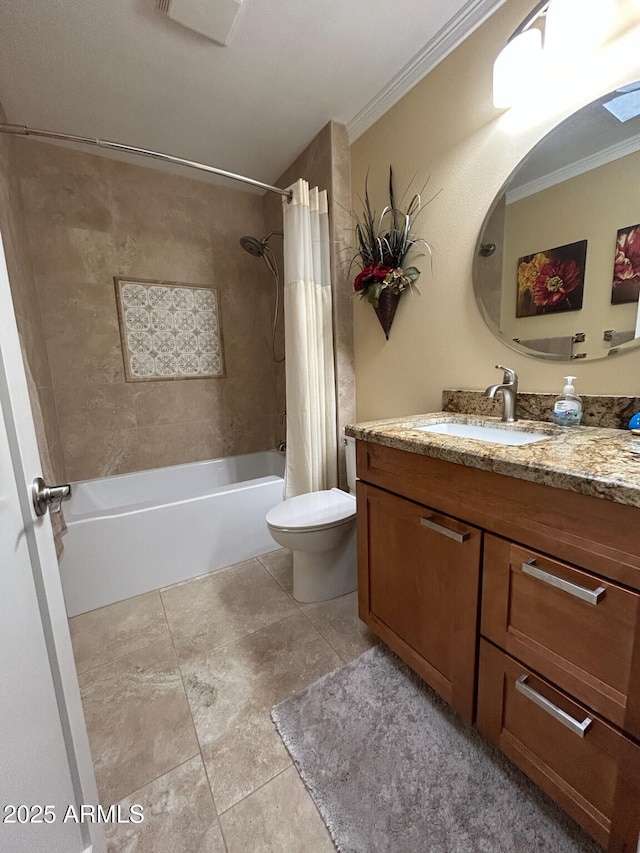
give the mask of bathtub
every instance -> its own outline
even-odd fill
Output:
[[[284,453],[268,451],[72,483],[72,498],[64,504],[64,514],[68,527],[60,569],[68,615],[72,616],[161,587],[188,579],[256,556],[278,547],[270,535],[264,519],[267,511],[283,500]]]

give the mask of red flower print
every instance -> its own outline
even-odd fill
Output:
[[[619,232],[616,247],[616,253],[614,271],[614,286],[624,281],[626,281],[640,275],[640,225],[620,234]]]
[[[543,266],[532,288],[533,300],[536,306],[556,306],[566,298],[568,294],[580,284],[580,269],[574,260],[565,261],[552,259]]]

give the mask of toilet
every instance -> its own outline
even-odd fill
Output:
[[[317,602],[339,597],[355,590],[357,586],[355,470],[355,439],[345,436],[348,493],[336,488],[300,495],[284,501],[271,509],[266,516],[266,522],[272,537],[277,543],[293,552],[293,598],[302,603]]]

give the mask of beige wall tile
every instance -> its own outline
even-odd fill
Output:
[[[61,432],[66,435],[97,431],[125,429],[137,426],[134,406],[136,393],[136,384],[96,384],[61,385],[54,388]]]
[[[38,396],[43,419],[46,440],[50,455],[54,447],[59,458],[61,453],[60,438],[60,431],[57,407],[55,397],[54,389],[50,387],[38,389]],[[54,467],[56,471],[62,473],[60,466],[60,459],[58,458]]]
[[[67,471],[63,448],[60,440],[59,442],[49,447],[49,453],[53,475],[56,484],[66,483],[69,479]]]
[[[22,340],[23,348],[23,358],[27,361],[37,388],[50,387],[52,382],[48,357],[44,341],[38,333],[38,327],[16,314],[17,327]]]
[[[108,190],[106,182],[100,177],[59,169],[54,167],[36,176],[23,171],[21,183],[26,216],[39,218],[51,224],[106,231],[112,227],[112,217],[108,202]]]
[[[248,413],[244,415],[240,414],[228,416],[228,431],[232,439],[232,448],[231,455],[261,451],[275,448],[276,444],[275,436],[272,431],[273,419],[271,414]]]
[[[42,221],[34,217],[30,219],[29,229],[34,268],[40,287],[77,282],[102,285],[113,287],[113,279],[116,269],[116,255],[113,235],[109,232],[89,229],[52,225],[48,220]]]
[[[87,149],[73,149],[28,138],[19,140],[20,144],[17,150],[21,172],[25,174],[46,182],[51,175],[63,171],[73,172],[96,179],[105,180],[107,159],[91,154]]]
[[[118,324],[115,291],[102,286],[83,283],[68,282],[49,287],[39,287],[39,297],[42,315],[42,319],[46,337],[58,336],[62,338],[79,333],[84,337],[89,337],[95,334],[106,334],[118,331]],[[82,358],[82,352],[77,352],[75,358]]]
[[[262,238],[266,230],[261,196],[168,174],[152,169],[28,141],[20,156],[21,184],[26,199],[27,221],[37,273],[37,307],[41,312],[50,368],[34,357],[40,384],[53,385],[63,431],[59,444],[68,465],[70,479],[84,479],[270,448],[275,445],[274,416],[284,405],[276,396],[276,366],[270,356],[270,334],[274,292],[272,279],[263,264],[240,249],[239,238],[248,233]],[[125,383],[113,276],[215,285],[219,288],[227,379]],[[31,323],[32,305],[22,292],[22,309]]]
[[[42,410],[45,434],[38,439],[49,445],[43,449],[43,470],[46,466],[46,456],[50,456],[54,475],[62,481],[67,480],[62,455],[55,406],[51,393],[51,377],[42,324],[22,196],[18,160],[21,141],[4,135],[0,140],[0,224],[17,324],[22,340],[23,356],[29,368],[37,389],[37,398],[32,402]],[[5,120],[4,110],[0,104],[0,120]]]
[[[115,158],[104,158],[103,167],[111,184],[122,186],[129,184],[135,184],[141,194],[147,194],[151,192],[178,193],[184,196],[207,201],[215,187],[202,175],[196,177],[196,173],[188,168],[184,168],[173,174],[158,169],[151,165],[151,161],[140,158],[133,163],[119,160]]]
[[[234,454],[236,443],[226,421],[218,419],[192,422],[172,423],[104,433],[95,439],[104,447],[104,454],[95,452],[90,440],[77,443],[81,459],[86,459],[82,466],[86,470],[89,459],[99,460],[104,459],[104,473],[88,476],[102,476],[137,470],[145,470],[221,457]]]
[[[165,193],[150,187],[147,181],[142,182],[146,190],[141,190],[136,180],[124,182],[114,181],[111,188],[112,198],[112,206],[111,211],[115,232],[135,236],[149,234],[156,240],[166,236],[176,240],[191,243],[205,249],[209,247],[208,209],[206,202],[176,193]]]
[[[124,383],[125,379],[122,350],[119,331],[111,328],[105,334],[99,333],[87,336],[81,330],[63,335],[46,336],[46,343],[53,386],[112,383]]]
[[[108,475],[137,469],[123,467],[122,460],[126,457],[128,445],[128,429],[115,430],[72,433],[61,431],[61,442],[69,480],[78,481],[103,477]]]
[[[137,383],[134,404],[137,425],[141,427],[191,421],[217,420],[223,411],[224,402],[223,393],[224,379],[195,379],[182,381],[160,381]]]
[[[206,248],[184,240],[177,240],[167,236],[163,241],[151,234],[133,234],[116,230],[114,235],[117,257],[117,271],[118,276],[154,280],[179,281],[200,284],[215,284],[210,246]]]

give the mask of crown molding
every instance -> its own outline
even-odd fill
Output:
[[[640,135],[636,135],[577,161],[513,189],[508,190],[505,195],[506,203],[511,204],[607,164],[640,150]]]
[[[391,81],[346,124],[350,145],[367,130],[396,103],[498,9],[507,0],[469,0],[452,20],[447,23],[400,71]]]

